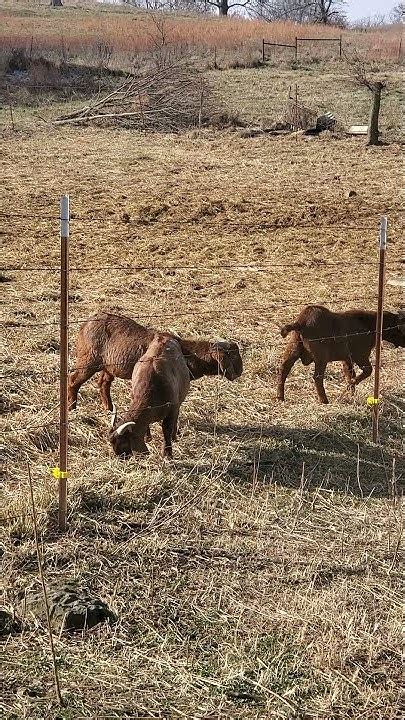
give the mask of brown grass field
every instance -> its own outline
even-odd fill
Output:
[[[113,51],[112,62],[122,64],[125,57],[128,64],[135,54],[151,50],[155,45],[156,23],[148,13],[126,6],[104,6],[89,0],[65,0],[63,11],[50,10],[48,0],[2,0],[0,6],[0,47],[31,46],[37,52],[69,53],[73,56],[88,60],[96,54],[100,44],[107,44]],[[371,59],[379,61],[395,61],[404,55],[400,48],[401,26],[371,29],[367,33],[317,25],[300,26],[291,22],[267,23],[259,20],[247,22],[239,17],[220,18],[213,16],[196,16],[184,14],[166,14],[163,21],[166,44],[186,47],[189,52],[208,55],[211,61],[214,47],[219,51],[219,60],[226,63],[230,52],[235,56],[236,50],[242,58],[261,58],[262,38],[283,43],[294,43],[295,37],[338,38],[342,34],[344,47],[347,52],[355,47]],[[312,48],[312,54],[326,58],[330,54],[335,57],[337,51],[329,45],[318,44]],[[284,54],[289,60],[293,57],[291,51],[278,49],[277,53]],[[311,51],[303,48],[299,55],[305,55]]]
[[[386,68],[392,87],[383,104],[383,146],[366,148],[364,138],[240,137],[236,131],[207,129],[176,134],[150,134],[114,128],[50,127],[37,119],[61,113],[62,99],[38,97],[36,106],[15,105],[13,132],[7,104],[2,111],[1,205],[3,316],[2,429],[5,461],[0,496],[4,605],[23,619],[23,632],[3,639],[0,711],[6,720],[141,718],[300,718],[388,720],[401,717],[401,499],[404,469],[401,431],[405,402],[401,387],[403,352],[383,346],[380,443],[373,445],[367,397],[373,393],[373,378],[359,386],[354,400],[346,393],[339,365],[329,365],[325,382],[331,405],[317,404],[311,369],[297,364],[287,382],[285,404],[275,401],[275,371],[284,343],[277,329],[308,302],[322,302],[334,309],[376,306],[379,220],[384,213],[389,219],[387,278],[400,277],[403,224],[398,189],[402,184],[398,69]],[[77,410],[70,415],[68,530],[63,536],[56,530],[57,488],[49,469],[58,462],[59,196],[67,192],[71,199],[70,364],[74,364],[74,342],[79,322],[97,310],[115,308],[147,324],[189,335],[236,339],[243,352],[244,374],[235,382],[209,377],[193,383],[180,415],[181,434],[171,463],[160,459],[161,431],[155,426],[148,459],[125,462],[112,457],[106,439],[108,417],[101,409],[94,379],[83,386]],[[49,588],[73,579],[107,601],[119,616],[119,622],[74,636],[54,635],[64,708],[56,705],[46,625],[30,610],[30,599],[39,589],[26,463],[32,468],[46,584]],[[211,80],[226,106],[250,123],[281,111],[293,71],[269,69],[211,72]],[[339,70],[329,68],[328,84],[315,68],[294,75],[308,96],[333,100],[345,119],[364,120],[368,95],[351,91]],[[120,410],[128,405],[128,383],[116,380],[112,395]],[[387,284],[385,308],[396,310],[401,303],[400,289]]]

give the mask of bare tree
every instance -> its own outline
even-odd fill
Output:
[[[398,4],[394,6],[390,14],[390,18],[392,22],[397,24],[405,22],[405,2],[399,2]]]
[[[188,11],[196,13],[202,13],[207,12],[207,4],[206,0],[121,0],[126,4],[138,8],[143,8],[157,12],[164,11]]]
[[[206,5],[217,8],[220,16],[228,16],[229,12],[232,8],[237,7],[247,8],[251,4],[251,0],[247,0],[240,2],[234,2],[231,0],[205,0]]]
[[[364,31],[375,28],[382,27],[386,24],[386,19],[384,13],[375,13],[375,14],[364,17],[357,20],[351,23],[352,28]]]
[[[344,10],[345,0],[256,0],[255,5],[257,15],[269,21],[280,20],[292,20],[295,22],[312,22],[326,24],[345,24]]]
[[[257,0],[255,6],[256,14],[263,19],[270,22],[280,20],[292,20],[296,22],[306,22],[309,18],[309,0]]]
[[[369,63],[362,58],[355,52],[350,58],[346,56],[346,60],[351,68],[351,75],[352,79],[357,86],[366,87],[372,94],[372,101],[370,110],[367,140],[368,145],[375,145],[379,144],[379,117],[381,101],[381,93],[386,88],[386,84],[385,80],[377,80],[371,79],[371,74],[375,72],[375,68]]]

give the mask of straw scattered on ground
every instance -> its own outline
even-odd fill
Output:
[[[399,145],[365,149],[364,140],[241,138],[236,133],[208,131],[148,136],[124,130],[89,128],[40,129],[29,126],[15,134],[8,130],[2,161],[2,202],[4,359],[3,418],[6,463],[1,500],[5,601],[24,621],[24,631],[5,643],[2,700],[5,718],[231,717],[236,718],[393,718],[399,716],[400,601],[399,578],[401,508],[397,499],[403,477],[401,446],[401,351],[383,348],[381,446],[371,444],[371,419],[364,400],[372,391],[372,378],[360,386],[353,400],[346,394],[339,365],[328,367],[326,386],[332,404],[323,408],[316,401],[310,368],[297,366],[288,380],[285,404],[275,402],[275,372],[283,344],[277,329],[308,302],[324,302],[333,308],[376,307],[378,223],[385,212],[390,222],[387,278],[400,276]],[[148,324],[189,335],[232,338],[240,343],[246,368],[241,379],[233,383],[214,378],[195,382],[181,412],[181,433],[171,465],[160,460],[160,429],[154,429],[150,458],[126,463],[112,457],[106,441],[108,419],[101,409],[94,380],[84,386],[70,425],[69,528],[63,537],[55,530],[56,486],[48,469],[58,462],[58,271],[27,269],[58,266],[58,199],[65,191],[71,195],[71,363],[78,322],[99,309],[115,308]],[[47,583],[75,579],[109,602],[119,616],[119,624],[72,638],[54,638],[65,708],[56,709],[45,627],[23,607],[38,585],[25,463],[32,465]],[[128,383],[115,381],[112,394],[120,409],[128,404]],[[398,288],[387,285],[386,307],[396,309],[401,300]]]

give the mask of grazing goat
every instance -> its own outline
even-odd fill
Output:
[[[140,325],[128,317],[104,313],[91,318],[82,325],[78,334],[76,348],[76,368],[69,376],[69,409],[76,409],[78,392],[82,384],[97,372],[102,371],[98,382],[103,407],[109,410],[113,408],[110,391],[114,377],[130,379],[135,364],[146,351],[153,339],[157,331]],[[174,336],[179,343],[188,367],[191,379],[197,379],[205,375],[222,375],[231,381],[241,376],[243,367],[239,349],[236,343],[223,341],[187,340]]]
[[[300,313],[295,321],[282,327],[280,331],[283,337],[291,334],[279,368],[277,394],[278,400],[284,400],[284,392],[285,382],[295,362],[300,359],[305,366],[315,362],[314,380],[320,403],[328,403],[323,383],[325,370],[328,363],[334,361],[342,361],[344,374],[352,394],[357,384],[372,374],[370,354],[375,344],[376,312],[361,310],[351,310],[343,312],[333,312],[320,305],[308,305]],[[405,347],[405,319],[401,313],[384,312],[382,338],[396,347]],[[362,371],[356,378],[354,364],[358,365]]]
[[[145,436],[149,437],[149,425],[154,422],[161,422],[164,436],[164,446],[163,455],[172,458],[172,441],[176,439],[178,417],[181,404],[187,395],[190,384],[190,374],[179,342],[168,334],[156,334],[151,341],[148,348],[134,367],[132,374],[131,403],[129,408],[118,423],[115,412],[109,437],[116,455],[122,455],[127,459],[133,452],[148,453],[148,449],[145,443]]]

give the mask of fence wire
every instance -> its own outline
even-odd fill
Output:
[[[309,221],[301,222],[292,222],[286,225],[281,218],[280,220],[266,223],[266,229],[271,229],[283,231],[297,228],[298,229],[325,230],[329,229],[347,231],[345,230],[378,232],[378,219],[373,225],[369,224],[360,224],[330,223],[314,224]],[[60,215],[52,214],[20,213],[11,213],[0,211],[0,220],[8,219],[17,220],[15,219],[41,221],[55,220],[60,222],[62,219]],[[70,224],[89,222],[106,223],[105,215],[101,214],[97,215],[80,215],[76,213],[72,213],[69,220]],[[107,221],[110,226],[112,223],[117,225],[128,224],[128,221],[117,218],[109,215]],[[125,213],[127,208],[123,207],[120,212]],[[137,216],[134,214],[133,220],[137,221]],[[260,207],[267,208],[264,204]],[[399,210],[397,214],[402,214]]]
[[[28,380],[34,378],[45,378],[50,375],[54,376],[55,378],[59,377],[59,367],[58,367],[47,370],[40,371],[22,370],[12,370],[8,373],[0,374],[0,379],[5,380],[11,380],[16,377],[26,377]],[[397,360],[385,361],[383,363],[382,368],[397,366],[402,366],[405,360]],[[68,370],[69,374],[78,371],[91,369],[92,365],[88,364],[84,366],[73,366]],[[135,363],[150,362],[159,359],[165,359],[166,356],[163,355],[152,358],[143,359],[142,357]],[[114,363],[114,368],[127,368],[131,363],[127,362],[125,363]],[[195,354],[183,354],[183,357],[187,358],[191,358],[195,357]],[[94,375],[100,372],[103,372],[104,368],[100,367],[99,369],[94,370]],[[284,347],[282,343],[272,345],[271,347]],[[222,373],[218,373],[218,377],[222,377]]]

